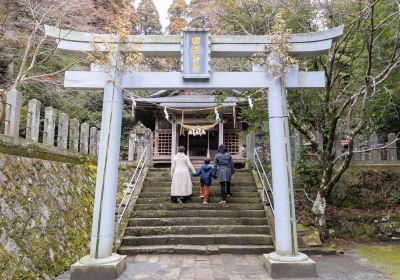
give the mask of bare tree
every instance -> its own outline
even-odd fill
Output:
[[[319,92],[317,110],[310,110],[310,101],[296,94],[296,106],[292,101],[290,112],[290,121],[311,143],[313,148],[317,153],[323,171],[321,180],[312,210],[316,217],[316,224],[323,235],[326,224],[326,208],[335,185],[340,179],[349,166],[354,153],[354,146],[356,137],[361,134],[368,124],[369,118],[368,111],[371,101],[382,92],[381,88],[398,68],[400,61],[399,43],[400,39],[400,7],[397,1],[367,0],[363,1],[324,1],[320,7],[326,18],[333,25],[339,25],[342,18],[353,19],[346,25],[345,33],[339,41],[335,43],[327,58],[320,57],[315,63],[324,69],[327,81],[326,89]],[[339,131],[348,138],[348,151],[335,158],[335,140]],[[322,144],[318,140],[318,136],[322,136]],[[340,11],[346,11],[347,15]]]

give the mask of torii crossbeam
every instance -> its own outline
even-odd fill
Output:
[[[115,220],[114,213],[115,209],[120,146],[123,98],[123,89],[257,89],[264,88],[268,90],[269,122],[275,221],[276,252],[266,255],[266,267],[272,276],[288,276],[307,277],[315,275],[315,263],[305,255],[298,252],[293,193],[293,184],[290,153],[290,143],[287,108],[286,89],[309,89],[325,87],[324,72],[303,72],[289,68],[284,77],[277,77],[264,71],[242,72],[211,72],[208,63],[211,58],[222,57],[249,57],[257,53],[265,52],[267,46],[274,46],[274,38],[270,36],[251,36],[209,35],[206,30],[188,29],[181,36],[137,35],[130,36],[121,45],[117,37],[107,34],[96,34],[66,30],[45,25],[45,34],[57,40],[59,49],[79,55],[84,55],[91,52],[108,52],[110,46],[116,45],[121,52],[138,51],[147,57],[182,57],[183,72],[117,72],[122,61],[110,53],[110,64],[107,72],[97,65],[92,65],[91,71],[66,71],[64,86],[70,88],[104,89],[102,122],[97,170],[96,186],[90,255],[79,262],[77,267],[113,263],[121,269],[124,265],[120,256],[112,254]],[[289,54],[293,56],[315,56],[324,54],[331,48],[332,42],[343,34],[343,25],[326,31],[289,35],[287,41],[290,45]],[[274,64],[281,63],[273,51],[268,54],[267,63]],[[96,50],[92,49],[95,42]]]

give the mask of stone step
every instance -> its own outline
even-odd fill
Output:
[[[161,218],[184,217],[213,217],[236,218],[242,217],[253,218],[266,218],[265,210],[225,210],[221,209],[217,210],[210,210],[208,209],[200,210],[187,210],[183,211],[177,210],[173,211],[169,210],[170,211],[164,210],[150,210],[136,211],[132,212],[131,217],[134,218]]]
[[[172,178],[169,176],[164,176],[160,177],[149,175],[145,177],[145,182],[153,182],[157,183],[164,182],[172,182]],[[236,183],[247,184],[255,184],[253,177],[242,177],[236,176],[230,181],[234,184]],[[200,179],[197,177],[192,177],[192,183],[199,182]],[[211,181],[215,184],[219,184],[217,180],[215,179]]]
[[[232,198],[251,198],[259,198],[260,194],[255,190],[253,191],[231,191],[232,195]],[[139,196],[141,198],[166,198],[170,199],[170,191],[168,190],[169,191],[159,192],[141,192]],[[220,191],[215,189],[213,189],[210,193],[210,197],[216,197],[220,198],[221,196]],[[193,191],[193,195],[194,197],[198,195],[199,195],[199,191],[195,189]]]
[[[170,197],[163,197],[161,198],[138,198],[136,202],[136,204],[159,204],[170,203]],[[261,199],[258,197],[237,197],[233,196],[229,198],[229,203],[237,203],[241,204],[246,203],[260,203]],[[218,203],[221,199],[221,197],[210,196],[209,201],[211,203]],[[204,199],[197,197],[192,197],[191,203],[202,203]]]
[[[134,207],[135,211],[142,210],[179,210],[183,212],[187,210],[201,210],[199,211],[206,210],[263,210],[263,207],[261,203],[240,203],[242,204],[229,203],[229,198],[227,199],[228,203],[224,204],[214,203],[205,204],[201,203],[185,203],[179,204],[179,203],[149,204],[136,204]],[[200,211],[199,216],[202,215]]]
[[[245,226],[241,225],[181,225],[177,226],[137,227],[127,227],[125,232],[125,236],[137,236],[160,235],[191,235],[200,233],[204,235],[221,234],[270,234],[269,227],[265,225],[252,226],[248,225]]]
[[[171,189],[171,183],[165,182],[156,183],[150,182],[152,183],[148,182],[143,184],[143,188],[144,190],[150,188],[157,188],[152,190],[153,191],[158,191],[165,192]],[[231,191],[256,191],[257,187],[255,183],[253,184],[232,184],[231,187]],[[221,189],[219,184],[212,184],[211,187],[211,191],[215,190],[219,191]],[[199,184],[193,184],[193,190],[198,190],[199,188]]]
[[[157,173],[166,173],[170,174],[171,168],[150,168],[149,171],[150,174]],[[250,169],[242,168],[236,168],[235,171],[235,173],[247,173],[252,174],[252,171]],[[211,165],[212,167],[214,166],[212,165]]]
[[[156,173],[152,172],[148,173],[148,177],[151,178],[171,178],[171,174],[169,170],[168,172],[158,172]],[[247,173],[241,172],[243,173],[235,173],[232,178],[232,180],[241,179],[254,180],[253,174],[251,173]],[[196,176],[192,176],[193,179],[200,178]],[[191,173],[190,174],[191,176]]]
[[[267,218],[239,218],[241,217],[235,218],[212,217],[210,218],[198,217],[194,217],[189,219],[186,217],[177,217],[173,218],[133,218],[129,219],[128,226],[160,226],[195,225],[267,225],[268,223]]]
[[[212,245],[166,245],[158,246],[160,245],[148,246],[122,246],[118,249],[118,253],[122,255],[129,255],[129,256],[141,254],[193,254],[200,255],[223,254],[250,254],[259,255],[269,253],[275,250],[272,245],[237,245],[215,244]]]
[[[155,245],[169,245],[173,244],[178,245],[204,245],[219,244],[242,245],[272,245],[272,238],[270,235],[262,234],[209,234],[211,235],[203,234],[197,234],[195,235],[163,235],[141,236],[127,236],[123,237],[122,242],[122,246],[132,246]]]
[[[142,191],[143,192],[157,192],[155,193],[164,192],[170,192],[171,188],[171,184],[166,184],[161,183],[157,184],[148,184],[143,186]],[[256,192],[259,190],[255,187],[257,186],[249,185],[235,185],[231,186],[231,192],[235,193],[236,192]],[[212,186],[211,185],[210,190],[211,193],[220,192],[220,186]],[[197,185],[194,185],[192,190],[194,191],[192,192],[198,192],[199,188]]]

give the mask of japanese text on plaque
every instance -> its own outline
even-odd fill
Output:
[[[201,68],[200,61],[201,60],[200,53],[200,49],[201,37],[197,35],[193,35],[191,39],[192,39],[192,45],[191,49],[192,53],[192,71],[197,73],[201,72]]]

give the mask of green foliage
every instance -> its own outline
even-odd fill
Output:
[[[215,8],[213,5],[213,1],[207,0],[191,0],[188,9],[189,22],[189,26],[195,28],[209,28],[211,23],[211,13],[213,12],[209,11],[214,7]]]
[[[315,194],[318,188],[321,177],[321,168],[312,164],[308,157],[308,152],[304,145],[300,145],[300,159],[296,163],[294,170],[294,184],[296,188],[302,188],[307,192],[313,195]]]

